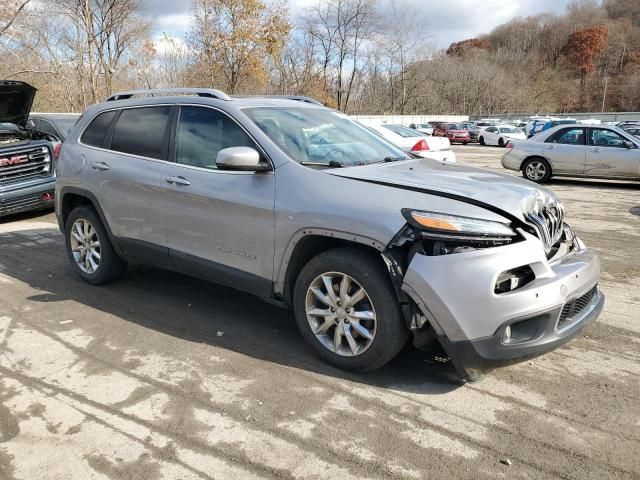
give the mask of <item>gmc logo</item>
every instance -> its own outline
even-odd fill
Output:
[[[4,158],[0,158],[0,167],[11,165],[15,165],[19,164],[26,163],[30,160],[29,159],[28,155],[18,155],[16,156]]]

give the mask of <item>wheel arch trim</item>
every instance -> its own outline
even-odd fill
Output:
[[[85,189],[72,186],[66,186],[61,188],[59,193],[60,211],[56,211],[59,228],[64,235],[66,225],[61,210],[66,195],[75,195],[86,199],[96,211],[106,231],[110,241],[114,249],[118,255],[122,256],[124,253],[116,238],[113,234],[110,228],[103,211],[97,199],[93,193]]]

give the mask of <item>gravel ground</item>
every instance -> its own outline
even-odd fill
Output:
[[[495,371],[480,382],[462,386],[454,382],[451,367],[434,363],[427,355],[409,348],[380,372],[364,376],[346,374],[323,363],[303,344],[290,312],[268,305],[251,296],[173,273],[132,265],[123,281],[95,288],[82,283],[68,267],[61,236],[51,213],[11,217],[0,222],[0,479],[225,479],[478,478],[581,479],[640,478],[640,218],[629,214],[630,207],[640,206],[640,183],[558,180],[549,185],[567,205],[568,221],[603,260],[602,288],[608,298],[603,315],[581,336],[561,349],[531,361]],[[501,170],[499,148],[456,147],[460,162]]]

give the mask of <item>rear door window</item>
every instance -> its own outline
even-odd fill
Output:
[[[584,128],[570,128],[560,130],[552,135],[546,141],[546,143],[566,144],[571,145],[584,145]]]
[[[160,106],[156,107],[150,107],[123,109],[116,122],[111,143],[111,150],[148,158],[161,159],[166,159],[166,148],[169,130],[169,122],[171,107],[167,106]]]
[[[117,112],[118,111],[108,111],[100,114],[91,122],[82,135],[80,140],[83,144],[96,147],[103,147],[106,135],[107,132]]]

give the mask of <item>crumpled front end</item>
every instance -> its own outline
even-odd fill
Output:
[[[597,317],[604,303],[604,297],[598,288],[600,265],[597,255],[586,248],[566,225],[562,237],[551,254],[546,252],[539,238],[522,230],[517,231],[523,239],[513,243],[489,248],[471,249],[444,255],[428,255],[417,252],[411,260],[405,273],[402,289],[415,303],[436,334],[451,360],[463,377],[472,378],[471,372],[486,370],[547,352],[565,343],[575,336],[591,321]]]

